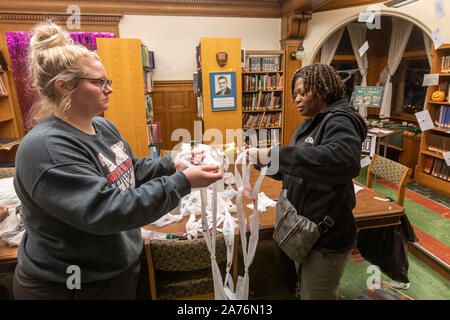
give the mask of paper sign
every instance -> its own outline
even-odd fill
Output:
[[[441,19],[446,15],[445,8],[443,1],[444,0],[436,0],[434,4],[434,5],[436,20],[440,20]]]
[[[369,45],[367,40],[361,47],[359,50],[359,53],[361,57],[362,57],[369,48]]]
[[[435,127],[432,120],[428,110],[425,110],[415,113],[417,120],[422,131],[426,131],[427,130],[432,129]]]
[[[364,188],[355,184],[353,184],[354,186],[354,191],[356,195],[359,191],[360,191],[364,189]]]
[[[444,158],[447,165],[448,166],[450,166],[450,151],[448,152],[443,153]]]
[[[370,160],[371,161],[370,157],[366,157],[362,159],[361,158],[360,164],[361,168],[365,167],[370,164]]]
[[[427,86],[438,85],[439,83],[439,74],[424,74],[424,78],[423,81],[422,86]]]
[[[362,12],[359,14],[358,21],[359,22],[368,23],[372,23],[375,17],[375,13],[371,12]]]
[[[432,38],[434,45],[435,49],[438,49],[443,43],[442,36],[439,28],[436,28],[432,33]]]
[[[367,134],[366,138],[365,139],[362,143],[361,155],[365,155],[371,157],[374,155],[376,147],[376,136],[375,136],[371,134]]]

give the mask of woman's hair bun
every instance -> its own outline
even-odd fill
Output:
[[[50,21],[46,21],[36,26],[33,31],[33,36],[30,41],[30,49],[35,50],[33,51],[39,50],[37,51],[48,49],[55,47],[64,46],[73,44],[72,39],[64,32],[62,28]]]

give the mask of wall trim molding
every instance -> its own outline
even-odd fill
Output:
[[[54,20],[55,22],[66,21],[70,14],[52,14],[30,13],[20,13],[0,12],[0,20],[4,22],[14,21],[19,22],[29,21],[34,23],[35,22],[43,20],[50,19]],[[122,16],[123,15],[84,15],[84,14],[80,16],[81,22],[90,23],[105,23],[118,24]]]
[[[30,0],[15,0],[3,3],[2,4],[1,12],[22,12],[46,14],[51,12],[53,14],[65,14],[69,5],[78,5],[82,14],[92,14],[131,15],[155,15],[188,16],[221,16],[279,18],[281,17],[281,8],[279,0],[169,0],[123,0],[119,1],[85,0],[80,1],[72,0],[44,0],[40,1]]]

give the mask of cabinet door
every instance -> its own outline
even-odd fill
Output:
[[[109,103],[109,109],[105,112],[104,116],[115,124],[119,130],[121,134],[130,145],[137,158],[149,155],[146,118],[145,103],[145,96],[141,47],[141,39],[97,38],[97,45],[98,53],[106,70],[108,78],[112,80],[112,86],[113,92],[110,96]]]

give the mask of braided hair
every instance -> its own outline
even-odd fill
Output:
[[[333,67],[325,64],[312,64],[299,69],[294,73],[291,85],[291,92],[295,101],[294,89],[296,80],[301,77],[304,81],[304,89],[305,93],[312,92],[313,95],[320,96],[327,105],[329,105],[345,97],[346,92],[346,88],[340,77]]]

